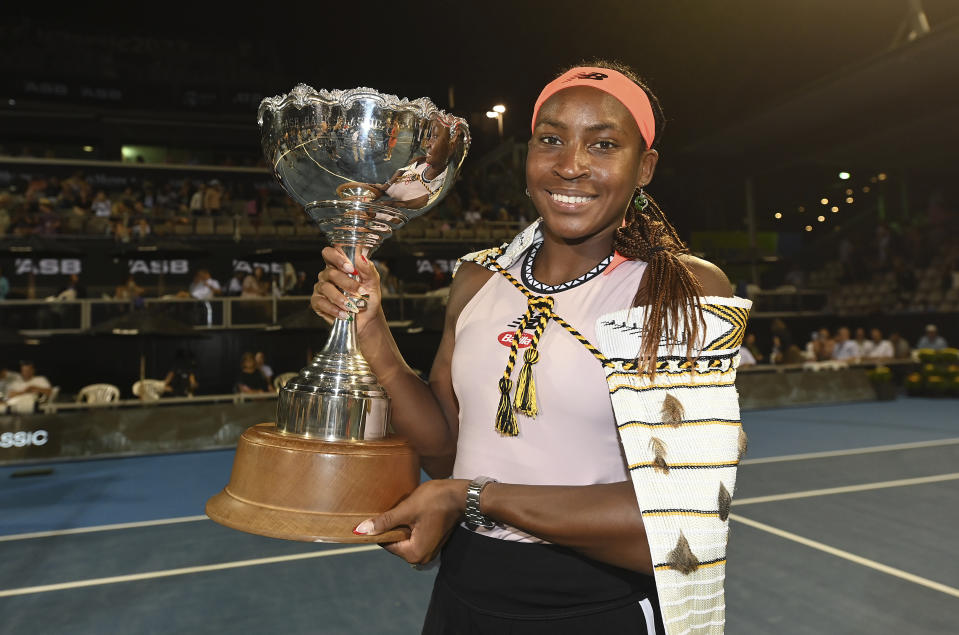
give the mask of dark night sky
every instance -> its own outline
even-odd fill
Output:
[[[38,9],[18,9],[39,22],[67,25],[108,35],[130,33],[186,39],[216,40],[228,51],[239,39],[260,42],[275,52],[288,72],[269,86],[251,86],[266,93],[287,92],[290,81],[305,81],[319,88],[365,85],[411,97],[425,94],[446,107],[448,84],[454,84],[458,114],[484,113],[496,101],[507,104],[506,130],[520,137],[525,133],[531,106],[539,89],[562,67],[586,57],[617,58],[634,66],[658,94],[669,118],[666,148],[678,147],[704,133],[750,114],[815,80],[887,50],[907,12],[907,0],[730,0],[672,0],[668,2],[557,0],[549,2],[440,2],[264,3],[249,11],[236,3],[227,11],[194,4],[182,10],[169,3],[143,14],[142,5],[114,6],[109,10],[57,16]],[[959,4],[951,0],[926,0],[922,4],[933,28],[959,15]]]

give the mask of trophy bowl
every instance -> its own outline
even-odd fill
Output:
[[[390,542],[406,537],[400,529],[370,538],[351,532],[358,522],[390,509],[419,484],[419,459],[404,439],[390,433],[390,400],[360,352],[354,318],[334,320],[326,347],[280,390],[275,423],[256,424],[240,436],[229,485],[206,503],[207,514],[214,521],[243,531],[292,540],[343,542]],[[348,258],[369,257],[382,242],[412,219],[429,211],[449,192],[471,144],[467,122],[441,111],[427,98],[410,100],[364,88],[326,91],[299,84],[288,94],[262,100],[258,113],[263,151],[279,183],[321,229],[330,244],[343,250]],[[364,298],[353,299],[363,309]]]

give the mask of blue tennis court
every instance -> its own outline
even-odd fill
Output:
[[[205,500],[224,486],[232,463],[232,451],[201,452],[0,468],[0,590],[1,632],[13,634],[160,633],[417,633],[428,602],[433,573],[417,571],[375,546],[315,545],[269,539],[225,529],[202,516]],[[959,503],[959,421],[949,400],[904,398],[894,401],[744,412],[751,449],[740,470],[733,510],[727,588],[728,633],[952,633],[959,608],[959,544],[954,539]]]

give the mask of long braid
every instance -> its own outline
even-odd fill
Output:
[[[692,359],[695,346],[699,343],[702,318],[702,310],[699,298],[703,293],[701,285],[679,256],[690,252],[653,198],[638,190],[626,214],[626,224],[615,232],[614,247],[619,253],[629,258],[648,262],[643,284],[637,290],[634,300],[635,306],[646,305],[643,327],[643,344],[637,356],[640,372],[652,373],[655,369],[659,344],[663,340],[670,343],[679,343],[680,333],[686,333],[686,357]]]

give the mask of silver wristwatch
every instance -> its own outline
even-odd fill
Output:
[[[466,521],[470,528],[482,527],[489,528],[493,527],[497,524],[484,515],[481,510],[480,503],[480,497],[483,490],[489,483],[499,482],[492,478],[485,476],[479,476],[471,481],[467,489],[466,499],[465,514]]]

